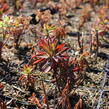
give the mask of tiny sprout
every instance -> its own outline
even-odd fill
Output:
[[[32,72],[32,66],[28,65],[24,65],[23,69],[22,67],[22,72],[20,73],[28,75],[29,74]]]

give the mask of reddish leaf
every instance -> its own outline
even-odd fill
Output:
[[[40,108],[42,109],[42,106],[40,102],[36,96],[36,94],[34,93],[31,94],[33,95],[29,98],[27,98],[31,101],[28,102],[35,104]]]
[[[37,56],[44,55],[47,53],[40,51],[39,50]]]
[[[51,52],[52,49],[50,49],[50,45],[48,44],[48,40],[44,39],[46,40],[42,39],[39,41],[39,44],[40,48],[41,48],[47,53],[50,55],[52,54],[52,50]],[[51,41],[51,43],[52,43],[52,42]]]
[[[58,45],[56,49],[59,51],[63,49],[65,45],[66,44],[61,44],[59,45]]]
[[[0,101],[0,109],[7,109],[7,107],[6,102],[5,102],[1,100]]]
[[[70,48],[65,47],[67,48],[63,48],[59,53],[61,53],[61,54],[69,49]]]
[[[41,56],[47,54],[44,52],[38,51],[38,53],[34,56],[32,56],[32,58],[36,58],[37,56]]]
[[[31,59],[38,57],[36,55],[31,57],[33,58]]]
[[[63,100],[61,101],[62,103],[62,107],[66,108],[64,107],[68,106],[68,109],[71,109],[71,103],[70,105],[69,94],[68,96],[69,92],[69,90],[70,86],[68,81],[66,84],[66,85],[63,90],[62,93]]]
[[[44,58],[42,58],[38,60],[33,63],[33,64],[37,64],[46,59]]]
[[[27,77],[27,75],[24,75],[24,74],[20,76],[19,79],[20,80],[25,80]]]
[[[43,100],[44,104],[47,104],[47,98],[44,94],[44,96]]]
[[[3,12],[5,12],[9,10],[9,7],[7,3],[6,2],[3,6]]]
[[[78,102],[75,104],[74,109],[83,109],[83,100],[80,98]]]
[[[80,67],[78,66],[74,68],[73,71],[73,72],[81,70],[80,69]]]
[[[47,45],[47,40],[41,39],[39,42],[39,46],[45,50],[49,50],[48,43]]]
[[[4,86],[1,82],[0,84],[0,89],[3,89],[4,87]]]

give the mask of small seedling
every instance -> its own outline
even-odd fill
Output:
[[[21,72],[20,73],[22,74],[19,79],[21,81],[21,85],[26,89],[30,86],[30,87],[34,88],[35,81],[35,77],[32,73],[32,71],[33,67],[29,65],[24,65],[24,66]]]

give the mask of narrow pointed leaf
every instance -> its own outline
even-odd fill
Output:
[[[40,59],[34,62],[33,64],[37,64],[44,60],[45,60],[45,58],[41,58],[43,59]]]

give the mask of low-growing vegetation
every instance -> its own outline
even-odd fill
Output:
[[[0,109],[109,109],[108,91],[109,83],[108,81],[109,71],[109,31],[109,0],[12,0],[0,0]]]

